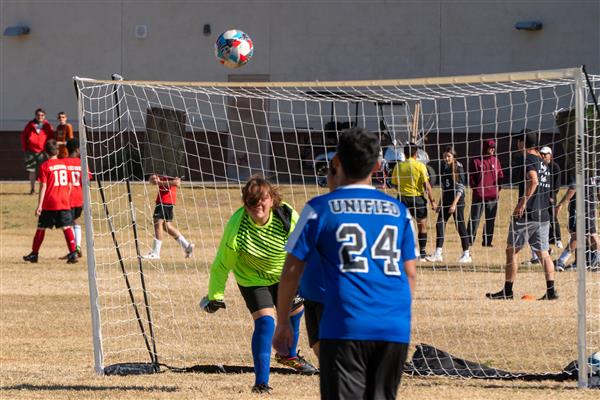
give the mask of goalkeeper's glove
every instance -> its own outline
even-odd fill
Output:
[[[201,300],[200,302],[200,306],[205,312],[210,313],[214,313],[220,309],[222,308],[225,309],[226,305],[224,301],[220,300],[210,300],[209,301],[208,296],[204,296]]]

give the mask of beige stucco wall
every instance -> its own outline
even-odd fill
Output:
[[[115,71],[129,79],[201,81],[226,81],[229,73],[268,74],[271,80],[323,80],[378,79],[483,73],[561,68],[585,64],[591,73],[600,73],[600,0],[533,1],[452,0],[390,1],[242,1],[44,0],[0,0],[0,30],[20,23],[31,27],[31,34],[19,38],[0,36],[0,130],[20,130],[38,106],[44,107],[53,123],[56,112],[63,110],[75,117],[76,109],[72,79],[74,75],[107,79]],[[220,32],[235,27],[250,33],[256,45],[254,59],[242,69],[231,71],[219,65],[213,57],[213,43]],[[518,31],[513,27],[517,20],[541,20],[545,26],[538,32]],[[142,40],[135,37],[135,25],[147,25],[148,37]],[[211,25],[212,34],[204,36],[201,29],[207,22]]]

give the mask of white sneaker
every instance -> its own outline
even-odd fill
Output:
[[[189,244],[184,251],[185,251],[185,258],[189,258],[191,257],[195,246],[193,243],[189,243]]]
[[[146,255],[142,256],[143,259],[147,259],[156,260],[160,259],[160,256],[157,254],[153,252],[151,252]]]
[[[429,262],[442,262],[443,260],[443,258],[441,254],[434,254],[425,257],[425,260]]]
[[[464,254],[459,258],[458,263],[464,264],[467,263],[472,263],[472,259],[470,255],[466,255]]]
[[[563,243],[560,240],[556,242],[556,247],[559,249],[563,249],[564,247]]]

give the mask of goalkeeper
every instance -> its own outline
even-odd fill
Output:
[[[203,298],[200,305],[206,312],[213,313],[221,308],[225,308],[224,293],[229,271],[232,270],[243,298],[254,320],[254,330],[251,343],[255,374],[255,384],[251,391],[259,393],[269,393],[272,389],[268,386],[270,369],[271,343],[275,327],[274,309],[281,272],[286,255],[284,247],[298,219],[298,214],[291,206],[283,202],[277,189],[263,178],[253,176],[246,184],[242,191],[243,206],[236,211],[226,225],[215,260],[211,266],[208,295]],[[287,356],[276,354],[275,358],[277,362],[291,367],[304,374],[313,374],[317,372],[316,368],[299,356],[297,349],[300,321],[304,311],[302,299],[297,297],[293,304],[290,319],[294,332],[294,341]]]

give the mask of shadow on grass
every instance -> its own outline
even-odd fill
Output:
[[[89,391],[140,391],[163,392],[176,392],[178,389],[174,386],[114,386],[92,385],[58,385],[60,384],[50,385],[18,384],[20,385],[6,386],[0,386],[0,391],[11,391],[16,390],[20,391],[24,390],[29,391]]]

